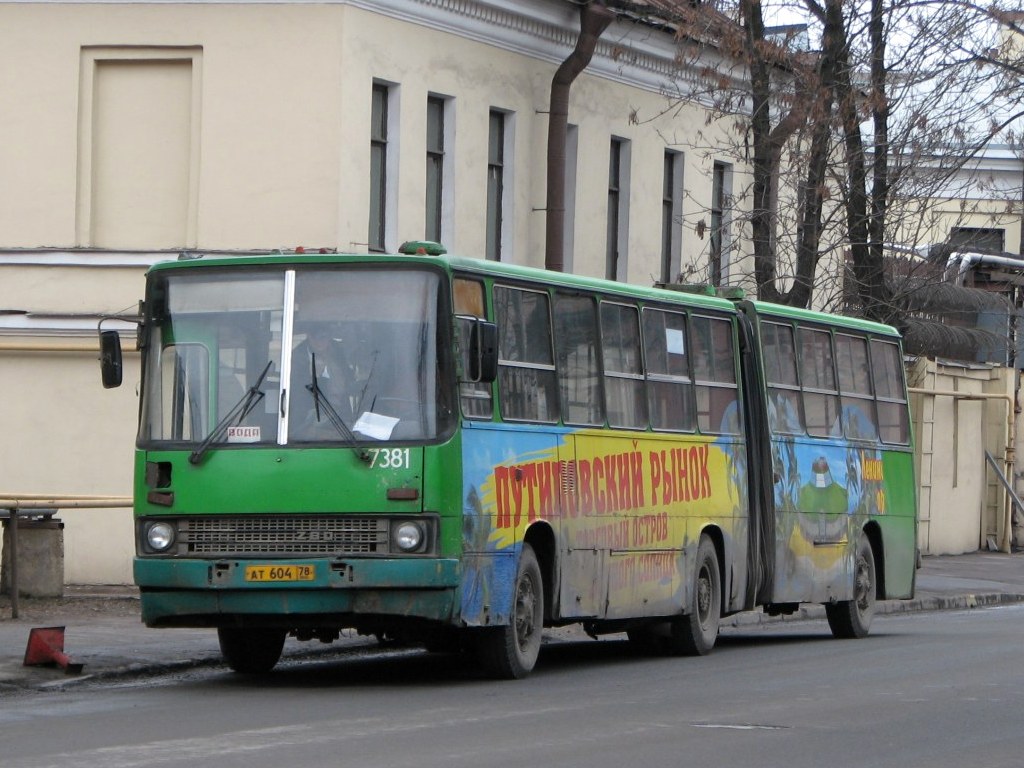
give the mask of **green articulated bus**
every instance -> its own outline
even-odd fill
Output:
[[[802,603],[823,603],[834,636],[866,636],[879,599],[913,597],[916,559],[916,505],[910,422],[899,335],[892,328],[863,321],[701,292],[649,288],[445,255],[442,249],[414,243],[398,255],[306,254],[190,255],[149,269],[140,319],[141,399],[135,470],[135,577],[147,626],[216,628],[226,662],[239,673],[266,673],[278,662],[286,636],[330,642],[344,629],[470,655],[493,677],[520,678],[535,668],[544,628],[581,622],[590,634],[626,633],[630,641],[655,652],[704,655],[714,647],[722,617],[759,607],[769,614],[791,613]],[[118,331],[100,330],[104,385],[120,384],[122,359]]]

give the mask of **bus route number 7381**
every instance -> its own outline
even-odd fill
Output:
[[[383,449],[370,449],[371,459],[371,468],[392,469],[407,469],[410,465],[410,448],[385,448]]]

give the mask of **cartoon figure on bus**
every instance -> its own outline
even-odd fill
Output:
[[[813,461],[811,479],[800,488],[798,500],[798,509],[804,513],[845,514],[848,510],[848,490],[834,480],[827,459],[823,456],[819,456]]]

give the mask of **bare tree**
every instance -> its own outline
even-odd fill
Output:
[[[864,4],[831,0],[800,0],[815,46],[796,46],[797,37],[781,35],[765,23],[759,0],[739,0],[734,9],[672,2],[681,48],[695,67],[711,46],[738,62],[742,76],[723,77],[721,72],[702,68],[707,86],[701,93],[675,94],[675,98],[713,98],[715,118],[733,121],[736,141],[717,152],[733,151],[750,169],[750,185],[736,196],[744,202],[753,253],[753,274],[761,298],[804,306],[827,291],[836,302],[842,294],[840,280],[824,281],[818,270],[824,256],[849,264],[857,312],[875,319],[898,323],[913,303],[908,294],[921,288],[923,280],[892,281],[886,251],[896,242],[910,251],[936,240],[934,221],[951,221],[950,200],[960,197],[962,217],[972,214],[972,204],[956,184],[983,182],[965,171],[992,140],[1016,141],[1012,128],[1022,115],[1018,94],[1024,69],[1024,45],[1007,44],[997,33],[1019,24],[1020,14],[948,0],[868,0]],[[1020,205],[1020,187],[1014,197],[1006,205]]]

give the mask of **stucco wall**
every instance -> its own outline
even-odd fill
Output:
[[[1011,432],[1008,416],[1012,417],[1015,371],[979,366],[967,367],[921,359],[908,372],[908,384],[912,388],[911,403],[915,434],[919,490],[919,545],[923,554],[959,554],[985,548],[1003,548],[1008,542],[1006,494],[985,458],[986,449],[1003,468]]]
[[[91,246],[88,203],[95,126],[87,122],[94,102],[95,61],[190,60],[193,68],[195,141],[189,153],[194,185],[188,205],[188,241],[173,245],[213,249],[328,246],[345,251],[365,251],[367,241],[370,91],[375,80],[395,85],[399,124],[398,194],[393,249],[404,239],[422,239],[424,226],[426,99],[432,93],[453,99],[452,168],[450,251],[470,255],[483,253],[488,111],[491,107],[515,113],[512,262],[543,264],[547,109],[551,77],[564,52],[553,44],[546,60],[343,4],[106,4],[0,3],[3,24],[0,71],[20,73],[0,80],[0,104],[18,104],[6,113],[0,159],[7,181],[0,189],[0,247]],[[611,136],[631,140],[629,281],[648,283],[658,274],[664,150],[671,145],[685,153],[683,259],[706,261],[708,240],[697,235],[696,222],[708,219],[712,165],[726,125],[705,125],[705,111],[694,105],[666,112],[667,101],[652,84],[641,87],[584,73],[573,87],[569,122],[579,126],[574,269],[583,274],[604,275],[605,227],[608,184],[608,145]],[[126,248],[152,248],[143,229],[118,241]]]
[[[3,372],[3,396],[0,400],[0,419],[6,439],[0,442],[0,491],[4,494],[51,494],[55,496],[125,496],[131,493],[139,356],[130,353],[126,358],[126,385],[117,390],[103,390],[100,385],[96,352],[14,352],[8,348],[16,344],[33,345],[31,340],[0,342],[0,368]],[[61,508],[58,515],[64,522],[65,576],[68,583],[131,583],[131,559],[134,549],[130,509]]]

